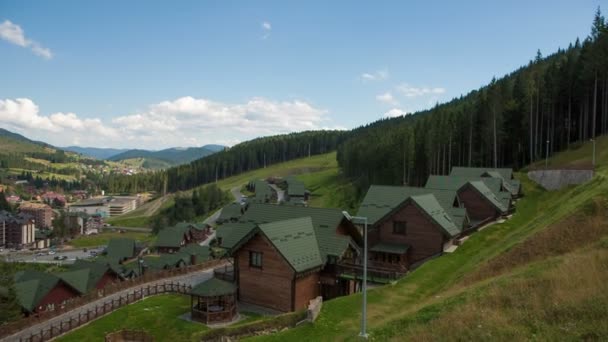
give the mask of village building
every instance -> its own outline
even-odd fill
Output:
[[[120,263],[133,258],[137,255],[137,250],[135,240],[128,238],[113,238],[108,242],[107,251],[107,259]]]
[[[287,185],[286,194],[286,198],[288,202],[295,203],[304,203],[308,201],[310,193],[305,187],[305,185],[294,176],[288,176],[285,180]]]
[[[243,215],[246,210],[247,206],[240,203],[233,202],[223,207],[217,220],[215,221],[219,224],[230,222],[234,222],[238,221],[241,216]]]
[[[512,168],[488,168],[466,167],[453,167],[449,176],[473,178],[477,177],[492,178],[497,178],[503,181],[502,185],[505,191],[509,191],[514,199],[523,196],[523,190],[520,181],[514,178]]]
[[[3,237],[2,239],[7,247],[19,249],[26,248],[35,247],[35,220],[29,215],[21,213],[15,215],[5,211],[0,211],[0,224],[3,228]]]
[[[457,237],[470,226],[467,210],[461,207],[456,191],[438,190],[412,187],[394,186],[382,186],[372,185],[368,191],[359,209],[357,216],[366,217],[368,225],[369,267],[373,273],[376,270],[393,270],[402,274],[421,263],[429,259],[439,255],[453,246]]]
[[[479,177],[475,178],[448,176],[437,176],[433,175],[428,178],[425,188],[432,189],[456,191],[462,205],[466,208],[473,227],[477,227],[498,218],[498,217],[507,215],[514,210],[511,200],[512,196],[510,192],[502,191],[502,180],[498,178],[483,178]]]
[[[52,311],[60,309],[68,303],[78,297],[82,293],[59,277],[52,274],[38,271],[26,270],[17,272],[14,277],[16,297],[23,310],[24,314],[28,315],[48,311]]]
[[[249,183],[248,189],[255,193],[254,198],[250,201],[257,203],[274,203],[277,199],[277,195],[273,188],[264,180],[255,180]]]
[[[46,204],[39,203],[23,202],[19,207],[19,211],[23,213],[27,214],[33,217],[37,228],[41,228],[48,229],[52,228],[53,215],[53,211],[51,207]]]
[[[63,208],[66,204],[67,202],[65,196],[61,194],[58,194],[54,192],[46,192],[41,196],[41,200],[45,203],[51,206]]]
[[[156,242],[155,241],[154,246],[159,253],[172,253],[176,252],[185,246],[191,243],[197,243],[205,241],[211,234],[211,229],[209,225],[202,223],[197,224],[195,223],[179,223],[172,227],[168,227],[159,231]]]
[[[360,253],[361,238],[355,226],[345,218],[340,210],[334,209],[258,204],[253,203],[237,223],[228,223],[218,231],[218,239],[221,246],[227,249],[227,254],[233,256],[238,300],[282,312],[304,309],[310,300],[320,295],[327,299],[355,292],[356,280],[341,278],[337,272],[339,262],[353,262]]]
[[[86,262],[88,263],[79,263],[72,266],[69,271],[59,273],[57,276],[82,294],[86,294],[94,290],[100,290],[104,288],[108,285],[122,281],[123,279],[120,272],[106,264],[100,263]]]

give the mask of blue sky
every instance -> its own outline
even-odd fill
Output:
[[[588,35],[594,12],[599,4],[608,11],[608,1],[378,1],[374,2],[332,1],[97,1],[0,1],[0,126],[60,146],[72,145],[161,149],[166,147],[202,145],[209,143],[233,144],[259,136],[311,129],[355,127],[389,115],[398,115],[427,108],[438,102],[446,101],[486,84],[493,76],[501,76],[528,62],[539,48],[545,55]]]

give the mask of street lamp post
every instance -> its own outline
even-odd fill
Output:
[[[547,170],[548,166],[548,160],[549,146],[549,142],[551,141],[547,140],[546,143],[546,154],[545,167]]]
[[[367,340],[368,336],[366,330],[367,301],[367,268],[368,258],[367,254],[368,250],[367,245],[367,229],[368,231],[367,217],[351,216],[347,211],[343,211],[343,215],[350,221],[352,222],[355,220],[364,221],[364,226],[363,235],[364,241],[363,264],[363,272],[362,295],[363,293],[362,306],[361,329],[359,336]]]
[[[596,143],[595,139],[591,139],[592,145],[593,146],[592,149],[593,149],[592,154],[592,166],[595,167],[596,161]]]

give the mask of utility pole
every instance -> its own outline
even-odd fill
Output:
[[[362,304],[361,330],[358,336],[365,339],[368,339],[368,335],[366,331],[367,302],[367,256],[368,252],[367,243],[367,238],[368,222],[367,217],[352,216],[346,211],[342,211],[345,218],[354,223],[354,220],[363,221],[364,223],[364,227],[363,234],[364,238],[363,267],[363,274],[362,293],[363,297]]]
[[[547,140],[546,143],[546,152],[545,169],[549,168],[548,167],[548,162],[549,146],[549,142],[551,141]]]
[[[595,169],[596,161],[596,143],[595,139],[591,139],[592,145],[593,146],[592,149],[593,149],[592,154],[592,165]]]

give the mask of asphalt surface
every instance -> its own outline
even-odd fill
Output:
[[[235,202],[240,203],[241,203],[242,199],[244,196],[241,192],[240,190],[242,186],[243,185],[234,187],[230,190],[235,200]]]
[[[20,262],[43,263],[70,264],[74,263],[75,260],[80,259],[86,259],[92,257],[90,253],[92,250],[100,254],[103,248],[98,247],[96,248],[89,248],[85,253],[83,249],[75,249],[63,251],[57,251],[53,254],[49,254],[49,250],[39,251],[24,251],[10,252],[6,250],[0,253],[0,258],[8,262]],[[55,258],[60,256],[64,256],[68,258],[64,260],[55,260]]]
[[[89,310],[94,309],[97,305],[101,305],[106,302],[113,299],[117,299],[128,294],[133,293],[141,287],[146,287],[149,285],[160,284],[170,282],[177,282],[188,285],[192,285],[194,286],[204,281],[213,277],[213,268],[204,271],[192,273],[175,277],[167,278],[153,282],[144,284],[140,286],[128,289],[105,297],[70,311],[46,321],[23,330],[11,336],[1,339],[0,341],[17,341],[29,337],[33,334],[39,333],[41,329],[47,330],[54,324],[59,324],[59,322],[74,318],[78,318],[80,313],[85,313]],[[214,268],[223,268],[225,265],[221,265]]]

